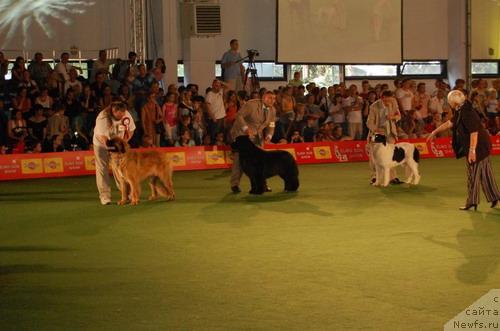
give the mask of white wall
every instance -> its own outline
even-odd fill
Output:
[[[222,34],[218,36],[208,38],[214,42],[216,51],[216,59],[219,60],[224,52],[229,49],[229,41],[237,38],[240,42],[240,47],[243,55],[247,49],[256,49],[260,51],[260,55],[257,60],[263,60],[274,61],[275,57],[275,19],[276,7],[275,0],[220,0],[221,8]],[[178,60],[184,60],[184,54],[182,48],[182,21],[181,6],[179,6],[179,14],[178,33],[177,37],[169,42],[176,42],[178,46]],[[206,39],[206,37],[201,37],[197,39]]]
[[[239,39],[240,43],[240,47],[243,55],[246,49],[258,49],[261,55],[256,59],[273,61],[275,58],[275,46],[276,42],[275,35],[275,25],[276,7],[275,0],[221,0],[222,12],[222,34],[215,38],[216,48],[220,58],[225,51],[229,48],[229,41],[232,39]]]
[[[414,60],[437,59],[435,60],[447,59],[448,55],[448,0],[403,0],[403,39],[404,59],[410,60]]]
[[[214,38],[215,46],[220,55],[229,48],[228,42],[234,38],[240,40],[241,50],[252,48],[260,50],[261,55],[257,60],[267,60],[271,61],[275,59],[276,48],[276,7],[275,0],[221,0],[222,28],[222,34]],[[446,59],[448,55],[448,27],[447,23],[448,17],[448,0],[403,0],[403,15],[404,56],[408,59],[422,60],[427,59]],[[171,40],[179,45],[179,60],[183,59],[182,50],[181,29],[176,40]],[[321,51],[321,45],[312,51]]]
[[[254,48],[260,50],[261,56],[257,59],[274,61],[276,50],[276,42],[275,21],[276,11],[275,0],[221,0],[222,12],[222,34],[208,41],[202,38],[192,38],[189,44],[192,49],[195,44],[205,44],[212,41],[215,47],[207,50],[211,54],[203,54],[205,65],[198,61],[193,62],[191,58],[200,56],[192,53],[183,46],[180,27],[176,38],[171,38],[167,43],[177,43],[179,60],[199,64],[198,69],[191,72],[200,73],[201,65],[210,66],[209,72],[211,76],[212,68],[209,58],[212,57],[214,61],[219,60],[221,56],[228,48],[229,40],[235,38],[240,40],[240,48],[244,56],[247,48]],[[404,58],[417,60],[434,59],[448,59],[448,0],[403,0],[404,44]],[[270,88],[276,88],[284,82],[265,82],[261,85]],[[203,82],[207,82],[213,77],[199,77],[198,79]],[[321,51],[321,44],[318,48],[310,51]]]
[[[500,59],[500,37],[499,33],[500,23],[500,3],[492,0],[472,0],[472,59]],[[489,54],[490,47],[494,52],[493,54]]]

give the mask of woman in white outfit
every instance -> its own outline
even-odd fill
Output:
[[[95,159],[96,177],[96,181],[100,199],[102,205],[107,205],[111,203],[111,194],[109,170],[109,162],[110,158],[106,143],[110,138],[119,137],[127,141],[132,137],[136,127],[133,119],[130,113],[128,112],[126,103],[119,101],[117,102],[112,102],[111,105],[102,110],[97,117],[94,131],[93,140]]]

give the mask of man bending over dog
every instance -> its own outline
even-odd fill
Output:
[[[244,135],[248,135],[253,142],[259,146],[270,142],[274,132],[276,112],[274,105],[276,98],[273,92],[267,90],[261,99],[253,99],[248,101],[238,112],[233,126],[231,131],[231,135],[234,140],[239,136]],[[230,183],[232,192],[237,193],[241,192],[239,186],[242,175],[242,171],[239,162],[239,157],[237,153],[234,154]],[[266,191],[270,191],[270,188],[266,186]]]
[[[107,205],[111,204],[111,194],[109,170],[109,164],[110,158],[107,147],[107,141],[115,137],[119,137],[126,141],[130,140],[136,127],[133,119],[131,115],[127,110],[127,105],[122,102],[112,102],[111,105],[102,110],[97,117],[94,130],[93,141],[94,149],[97,187],[99,192],[100,201],[102,205]],[[117,175],[113,173],[115,179]]]
[[[369,113],[366,124],[369,130],[367,148],[369,156],[369,165],[372,172],[372,183],[375,183],[375,164],[373,159],[372,146],[373,143],[371,137],[377,134],[384,135],[386,138],[386,142],[390,144],[395,144],[397,139],[397,129],[396,122],[401,119],[401,115],[397,103],[391,91],[384,91],[381,96],[381,98],[372,104],[369,108]],[[391,183],[396,184],[402,183],[397,179],[395,169],[391,169]]]

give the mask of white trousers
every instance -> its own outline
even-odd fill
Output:
[[[106,148],[102,146],[94,145],[95,166],[96,170],[96,182],[99,194],[99,197],[101,201],[111,200],[111,192],[110,183],[109,166],[110,158],[109,153]],[[115,180],[116,185],[119,189],[119,183]],[[114,177],[117,176],[113,173]]]

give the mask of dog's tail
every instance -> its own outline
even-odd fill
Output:
[[[413,156],[414,161],[418,163],[420,159],[420,153],[418,149],[418,148],[415,147],[414,149]]]

